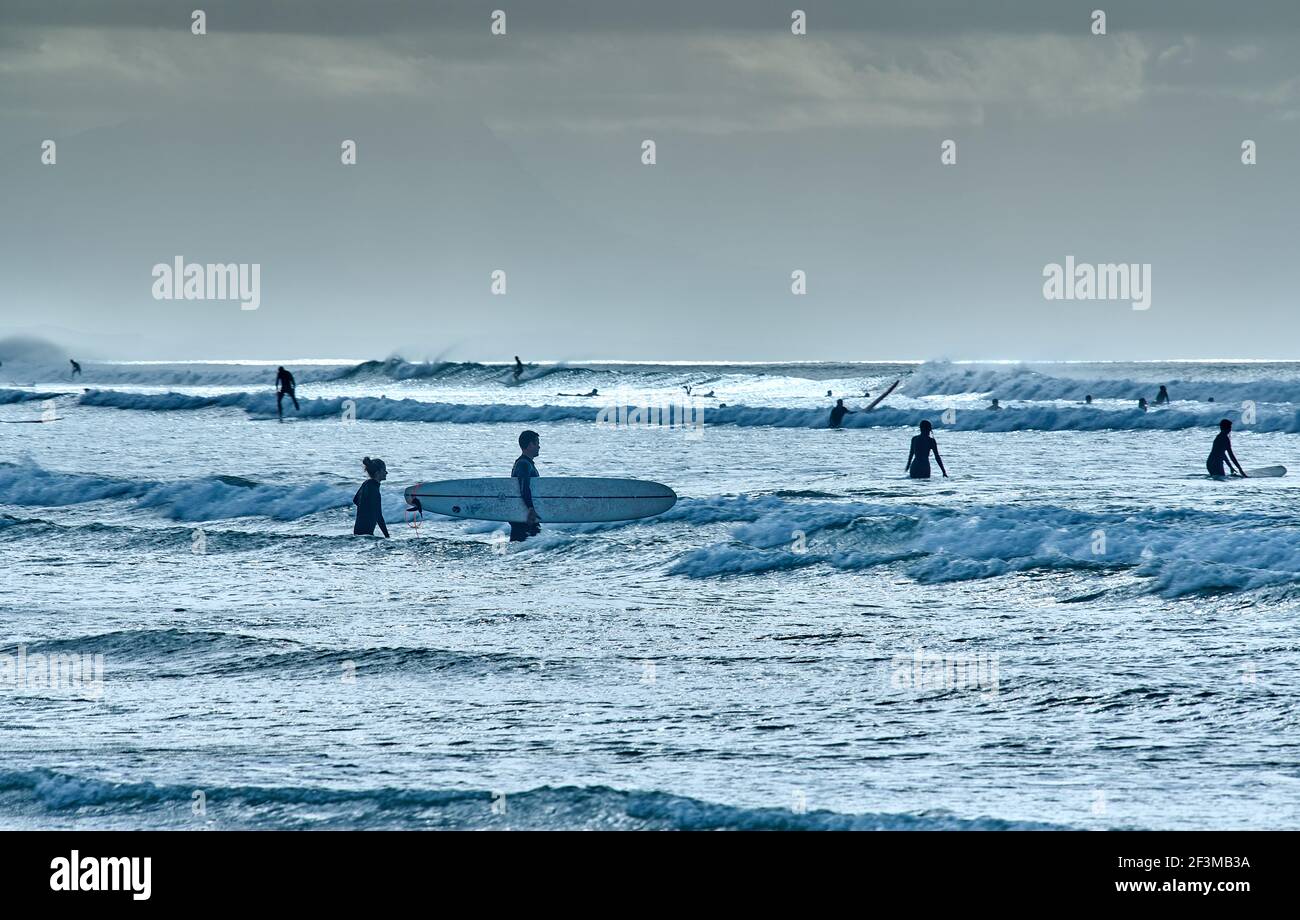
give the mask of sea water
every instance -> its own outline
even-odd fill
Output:
[[[273,364],[92,364],[73,382],[61,368],[6,364],[0,374],[0,421],[0,441],[0,825],[9,827],[908,828],[1285,828],[1300,824],[1300,509],[1300,364],[592,364],[530,367],[518,382],[508,366],[393,361],[293,364],[301,409],[276,422]],[[506,544],[501,524],[407,517],[401,491],[416,481],[509,474],[522,428],[541,432],[541,475],[638,477],[672,485],[681,500],[657,518],[614,525],[550,525],[526,544]],[[388,462],[383,502],[392,540],[351,536],[352,504],[366,454]],[[1212,481],[1203,465],[1220,418],[1234,419],[1233,445],[1246,468],[1282,463],[1294,471],[1284,479]],[[701,409],[702,427],[597,424],[602,408],[678,403]],[[913,482],[903,469],[919,419],[930,418],[950,477]],[[895,378],[904,382],[878,409],[826,427],[834,397],[861,408]],[[1140,412],[1164,382],[1173,403]]]

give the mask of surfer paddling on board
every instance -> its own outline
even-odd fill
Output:
[[[519,493],[527,512],[527,519],[526,523],[510,522],[510,542],[523,542],[527,537],[537,535],[540,531],[540,524],[533,502],[530,480],[539,476],[534,460],[540,454],[540,438],[537,432],[525,429],[519,436],[518,441],[522,454],[515,462],[510,476],[518,480]]]
[[[935,440],[931,435],[932,423],[926,419],[920,422],[920,434],[912,438],[907,464],[905,468],[911,478],[931,478],[931,468],[929,462],[929,455],[932,451],[945,479],[948,477]]]
[[[299,405],[295,395],[296,383],[293,374],[280,365],[277,371],[276,379],[277,393],[277,414],[282,422],[283,416],[282,402],[285,395],[289,396],[293,403],[295,411],[299,411]]]
[[[367,480],[358,490],[354,497],[353,502],[357,508],[353,534],[358,535],[373,535],[377,525],[386,539],[390,536],[382,512],[382,503],[380,495],[380,483],[387,478],[386,464],[380,459],[373,459],[367,456],[363,458],[362,462],[368,476]]]
[[[830,411],[829,427],[834,429],[840,427],[845,415],[850,414],[855,414],[855,410],[851,410],[844,406],[844,399],[838,399],[834,407]]]
[[[1241,477],[1248,478],[1236,457],[1231,445],[1230,434],[1232,427],[1232,422],[1227,419],[1222,419],[1219,424],[1220,432],[1214,439],[1211,452],[1207,460],[1207,470],[1211,476],[1223,477],[1229,474],[1233,465]],[[1228,472],[1225,472],[1225,460],[1229,461]]]

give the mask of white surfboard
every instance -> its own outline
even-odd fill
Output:
[[[630,479],[570,477],[537,477],[529,481],[537,515],[543,523],[578,523],[632,520],[663,513],[675,504],[677,497],[672,489],[659,483]],[[518,479],[508,477],[452,480],[417,484],[404,491],[409,506],[417,503],[425,511],[459,518],[524,523],[527,518],[527,511],[520,496]]]
[[[1246,470],[1247,476],[1251,478],[1266,478],[1281,477],[1286,475],[1287,469],[1284,465],[1275,465],[1256,469]]]

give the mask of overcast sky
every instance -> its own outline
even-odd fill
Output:
[[[1300,5],[1296,0],[1096,2],[915,0],[838,2],[550,0],[462,2],[6,0],[0,6],[0,334],[41,334],[89,356],[135,358],[450,357],[468,359],[964,359],[1300,358],[1296,241],[1300,214]],[[1044,300],[1043,265],[1065,260],[1151,264],[1151,309],[1137,312],[1126,302]],[[261,307],[246,312],[230,301],[155,301],[151,269],[175,260],[260,264]],[[807,10],[808,35],[790,34],[790,11]],[[506,10],[507,35],[489,34],[491,9]],[[1107,10],[1107,35],[1090,34],[1092,8]],[[208,35],[192,35],[190,10],[205,9]],[[1258,143],[1258,165],[1241,165],[1242,140]],[[357,165],[339,162],[344,138],[358,142]],[[957,142],[957,165],[939,163],[944,139]],[[790,293],[793,270],[807,271],[807,295]],[[656,141],[658,163],[641,164],[642,140]],[[44,140],[57,141],[57,165],[41,165]],[[492,295],[490,274],[506,271],[507,294]]]

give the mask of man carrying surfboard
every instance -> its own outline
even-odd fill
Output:
[[[530,480],[539,476],[534,460],[540,453],[540,438],[537,432],[525,429],[519,436],[518,441],[522,454],[515,462],[510,476],[518,481],[520,496],[527,511],[527,521],[523,523],[510,522],[510,542],[523,542],[527,537],[537,535],[540,531],[540,524],[534,505],[531,490]]]
[[[1225,460],[1229,460],[1228,473],[1234,464],[1238,473],[1244,478],[1249,478],[1235,456],[1232,448],[1229,434],[1232,428],[1232,422],[1228,419],[1222,419],[1219,424],[1220,432],[1214,439],[1211,452],[1207,460],[1207,470],[1211,476],[1224,477],[1227,473],[1224,466]]]

